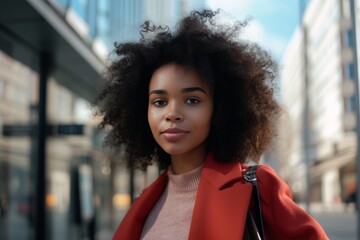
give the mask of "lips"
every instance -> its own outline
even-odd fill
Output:
[[[189,132],[185,130],[177,128],[169,128],[160,133],[168,141],[178,141],[182,139]]]

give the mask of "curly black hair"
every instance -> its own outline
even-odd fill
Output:
[[[105,145],[114,150],[122,149],[123,155],[122,159],[129,166],[144,170],[156,160],[163,167],[170,165],[170,158],[154,140],[147,120],[148,94],[149,83],[153,73],[161,66],[170,63],[174,63],[195,69],[200,75],[202,80],[209,84],[213,90],[214,109],[211,129],[207,141],[208,150],[214,154],[217,161],[224,162],[238,161],[244,163],[250,159],[257,162],[274,135],[275,123],[279,116],[281,109],[274,96],[275,82],[277,67],[270,55],[256,44],[240,39],[239,36],[247,21],[226,25],[216,23],[215,16],[219,16],[219,11],[204,10],[194,11],[179,22],[176,31],[172,32],[169,27],[155,26],[146,21],[141,27],[141,38],[139,42],[132,42],[115,44],[116,59],[108,66],[105,76],[106,86],[94,102],[98,107],[96,114],[102,116],[100,127],[104,128],[110,126],[110,130],[105,140]]]

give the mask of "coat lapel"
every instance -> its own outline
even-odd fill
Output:
[[[201,175],[195,204],[192,219],[189,236],[189,240],[208,239],[206,240],[217,239],[242,239],[252,188],[251,184],[242,182],[242,166],[238,163],[230,163],[228,164],[216,162],[210,153],[206,159]],[[135,200],[131,207],[119,226],[112,240],[120,240],[124,239],[131,240],[139,240],[147,217],[151,210],[158,200],[165,189],[168,180],[166,170],[158,179],[145,190],[139,198]]]
[[[232,163],[226,164],[216,162],[210,153],[206,160],[201,176],[194,208],[189,237],[189,240],[204,239],[242,239],[252,188],[251,184],[242,182],[242,166],[238,163]]]
[[[114,235],[112,240],[121,240],[125,239],[130,240],[139,240],[142,232],[143,226],[148,215],[153,207],[156,203],[160,197],[166,186],[167,182],[167,175],[165,171],[157,180],[146,189],[143,192],[139,198],[134,201],[131,207],[122,221]]]

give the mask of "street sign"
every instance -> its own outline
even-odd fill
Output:
[[[35,129],[34,126],[30,125],[3,125],[3,130],[2,128],[3,136],[30,136],[33,134]]]
[[[48,125],[47,130],[47,135],[50,136],[67,136],[76,135],[80,136],[85,134],[84,133],[85,125],[81,124],[60,124],[56,125]],[[14,137],[22,137],[31,136],[36,133],[36,130],[37,126],[24,124],[23,125],[19,124],[15,125],[3,125],[3,127],[2,132],[3,136]]]
[[[84,135],[84,125],[80,124],[61,124],[59,125],[55,125],[51,128],[54,130],[55,130],[52,135]]]

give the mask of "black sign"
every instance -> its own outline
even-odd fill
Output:
[[[80,124],[67,124],[69,125],[64,124],[66,125],[57,125],[53,126],[53,130],[55,130],[53,134],[54,135],[84,135],[84,125]]]
[[[60,124],[58,125],[49,125],[47,128],[47,135],[50,136],[61,136],[80,135],[84,135],[84,132],[85,126],[81,124]],[[13,136],[17,137],[24,136],[30,136],[36,133],[36,130],[37,126],[27,125],[3,125],[3,130],[2,128],[3,136]]]
[[[31,136],[34,132],[35,129],[34,126],[28,125],[4,125],[3,128],[3,136]]]

